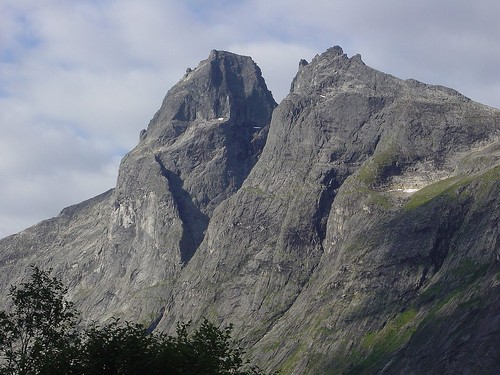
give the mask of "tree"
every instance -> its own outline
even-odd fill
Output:
[[[162,346],[159,356],[159,362],[162,369],[169,368],[172,374],[227,375],[239,375],[264,374],[256,367],[252,367],[249,362],[244,360],[244,352],[231,337],[232,324],[222,329],[217,327],[206,319],[204,319],[199,328],[190,334],[190,323],[182,323],[177,326],[177,332],[176,336],[164,336],[160,342]]]
[[[244,359],[244,352],[231,337],[232,326],[220,329],[205,319],[198,328],[191,332],[189,323],[178,324],[176,335],[172,336],[161,333],[148,333],[145,326],[128,322],[122,323],[117,318],[104,325],[94,324],[87,328],[78,330],[77,323],[78,314],[72,303],[64,299],[67,291],[59,279],[49,277],[51,270],[45,272],[37,267],[31,267],[32,272],[29,280],[17,286],[12,286],[8,292],[12,300],[11,312],[0,311],[0,357],[0,375],[137,375],[189,374],[204,375],[258,375],[264,373]]]
[[[148,375],[183,375],[187,374],[206,375],[259,375],[264,373],[243,359],[244,352],[231,338],[232,325],[221,329],[205,319],[198,329],[192,331],[189,323],[182,323],[178,325],[176,335],[172,336],[159,333],[148,334],[145,326],[128,322],[122,324],[117,318],[103,326],[92,325],[84,334],[82,350],[82,366],[84,375],[111,374],[129,375],[142,374],[146,368]]]
[[[0,368],[2,374],[71,374],[74,360],[74,355],[78,348],[78,335],[76,331],[76,319],[78,315],[72,303],[65,300],[64,296],[67,290],[58,278],[51,278],[49,275],[52,270],[44,271],[32,265],[30,279],[17,286],[10,286],[9,295],[12,300],[12,312],[0,311],[0,350],[4,360]]]
[[[129,322],[121,323],[118,319],[114,319],[109,323],[102,326],[94,324],[89,327],[83,334],[83,343],[81,353],[81,362],[84,375],[117,374],[144,374],[144,370],[147,369],[147,373],[152,375],[158,373],[153,369],[156,367],[159,344],[158,335],[150,334],[146,334],[146,328],[139,324],[133,324]]]

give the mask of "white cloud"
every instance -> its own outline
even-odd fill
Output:
[[[500,12],[500,3],[492,0],[457,0],[406,2],[398,0],[309,1],[269,0],[213,1],[187,0],[74,0],[3,0],[0,4],[0,212],[0,237],[22,229],[42,219],[54,215],[66,205],[77,203],[114,186],[119,158],[136,144],[139,131],[147,125],[167,91],[183,74],[186,67],[193,67],[213,49],[223,49],[252,56],[261,68],[268,85],[278,101],[286,95],[301,58],[308,59],[339,43],[349,55],[360,53],[367,64],[394,75],[450,86],[477,100],[500,108],[500,50],[495,48],[500,29],[496,15]]]

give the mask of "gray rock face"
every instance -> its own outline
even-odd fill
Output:
[[[174,263],[185,263],[191,258],[201,241],[214,208],[238,189],[254,165],[264,146],[272,111],[276,105],[262,78],[260,70],[251,58],[215,50],[193,71],[189,71],[181,81],[169,91],[160,109],[151,121],[138,146],[125,157],[121,165],[115,196],[117,238],[129,241],[133,238],[148,238],[161,241],[166,238],[176,243],[178,248],[174,253],[181,256]],[[141,243],[142,248],[175,248],[173,243]],[[151,205],[144,206],[145,202],[155,202]],[[152,221],[152,215],[161,215]],[[172,238],[172,232],[177,232],[177,236]],[[151,222],[157,223],[153,229]]]
[[[500,111],[474,102],[451,89],[393,77],[366,66],[359,55],[349,58],[336,46],[308,62],[302,60],[288,96],[276,107],[257,66],[249,58],[215,50],[171,89],[135,149],[124,158],[115,190],[62,211],[62,215],[0,241],[2,286],[20,279],[28,263],[51,264],[71,287],[71,295],[88,319],[104,320],[117,315],[147,323],[155,321],[157,330],[172,331],[177,321],[207,317],[222,324],[232,323],[253,357],[267,369],[282,369],[285,374],[343,373],[348,374],[499,373],[499,259]]]

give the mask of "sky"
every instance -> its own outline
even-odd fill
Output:
[[[0,0],[0,238],[20,231],[40,221],[57,215],[63,208],[99,194],[115,186],[120,159],[138,143],[140,129],[146,128],[168,90],[181,78],[188,67],[194,67],[215,48],[251,56],[260,67],[267,83],[278,103],[286,96],[301,59],[310,60],[330,47],[340,45],[349,56],[359,53],[367,65],[404,79],[413,78],[424,82],[452,87],[475,101],[500,109],[500,2],[496,0],[300,0]]]

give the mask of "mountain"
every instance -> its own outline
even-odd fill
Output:
[[[189,260],[202,240],[210,218],[215,208],[238,189],[254,165],[264,145],[272,112],[276,104],[261,75],[260,69],[250,58],[213,50],[208,59],[201,62],[195,70],[187,72],[183,79],[168,92],[163,103],[146,130],[141,131],[139,145],[122,159],[116,188],[90,200],[65,209],[58,216],[1,241],[1,268],[0,285],[7,285],[23,276],[27,264],[38,264],[43,267],[52,266],[70,288],[70,296],[84,312],[87,319],[106,319],[112,316],[122,316],[145,323],[162,310],[165,304],[164,298],[170,294],[176,275]]]
[[[207,318],[221,324],[234,323],[236,333],[257,363],[270,370],[281,368],[284,374],[453,374],[499,374],[500,276],[499,221],[500,149],[500,111],[472,101],[452,89],[397,78],[366,66],[359,55],[348,58],[339,47],[333,47],[309,62],[301,60],[289,94],[277,107],[256,64],[250,58],[215,50],[168,92],[160,109],[142,133],[138,145],[122,160],[116,189],[62,211],[60,215],[0,241],[0,286],[20,281],[30,263],[52,268],[70,288],[70,296],[87,320],[103,320],[117,316],[147,324],[157,330],[172,332],[177,322]]]

